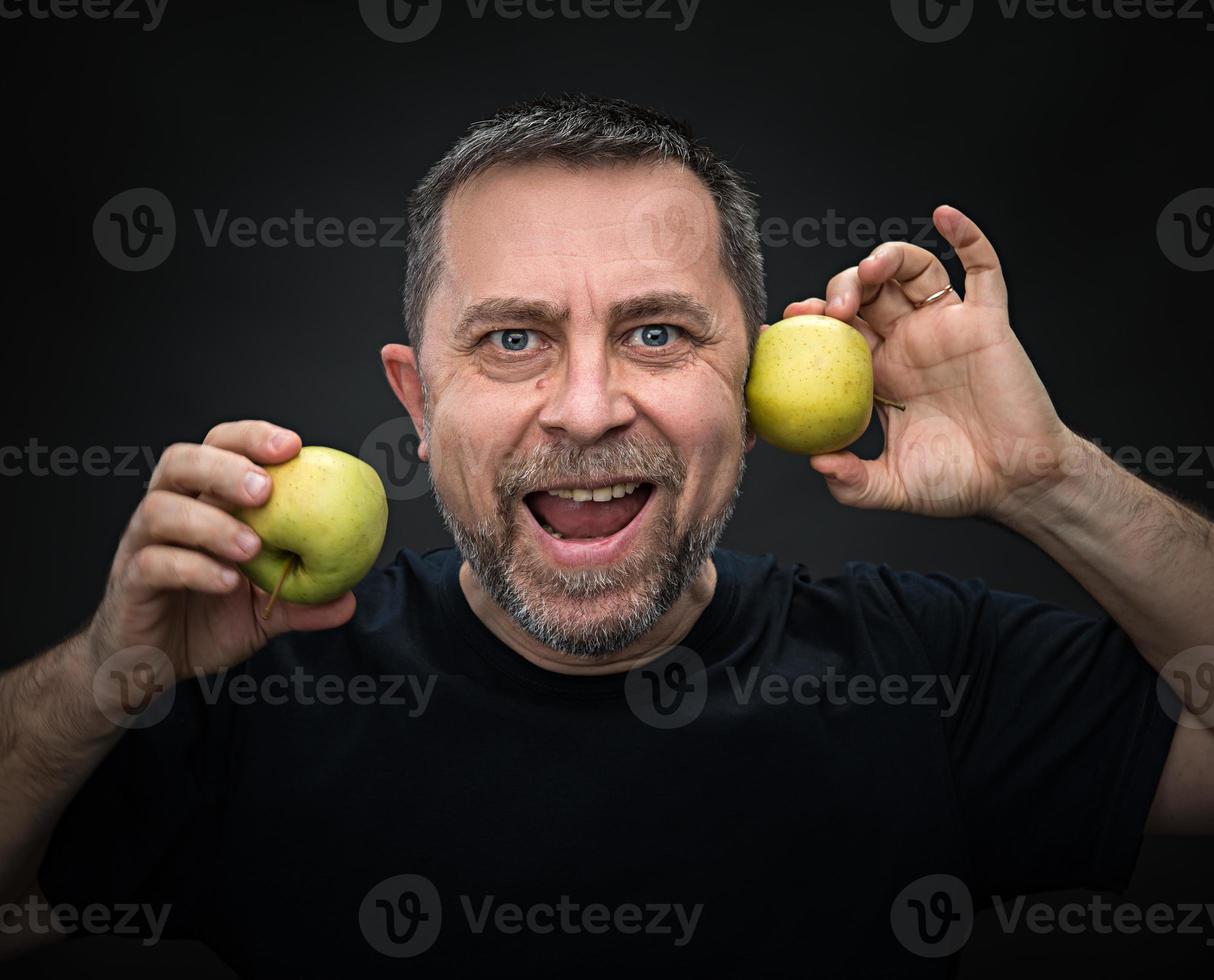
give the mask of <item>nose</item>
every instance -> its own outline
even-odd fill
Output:
[[[549,395],[539,415],[539,424],[547,432],[580,445],[591,445],[608,436],[626,430],[636,419],[636,406],[623,386],[621,365],[614,364],[602,337],[593,338],[576,338],[566,349],[561,364],[549,380]]]

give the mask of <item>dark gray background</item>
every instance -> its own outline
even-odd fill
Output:
[[[219,420],[261,416],[296,428],[307,442],[357,451],[372,428],[401,413],[379,371],[378,347],[403,336],[398,310],[400,247],[205,247],[193,210],[263,219],[284,216],[388,219],[401,213],[406,192],[468,123],[521,96],[579,90],[622,96],[678,114],[754,181],[764,219],[917,219],[942,202],[967,209],[998,247],[1010,282],[1013,322],[1068,425],[1115,448],[1168,447],[1179,466],[1183,447],[1209,444],[1209,273],[1185,271],[1168,259],[1155,234],[1162,211],[1178,194],[1214,183],[1203,138],[1209,126],[1214,35],[1201,21],[1003,16],[997,4],[981,3],[966,31],[949,43],[923,44],[898,28],[888,2],[787,5],[702,0],[687,30],[669,19],[482,17],[451,0],[429,37],[395,45],[370,32],[355,2],[169,3],[156,31],[119,19],[0,19],[5,100],[3,445],[106,449],[197,441]],[[825,576],[853,557],[970,577],[1091,609],[1091,599],[1035,548],[994,525],[844,510],[833,502],[805,460],[759,445],[752,455],[743,498],[724,544],[803,563]],[[21,475],[1,477],[10,557],[3,563],[4,665],[34,654],[72,631],[95,607],[114,546],[150,472],[144,461],[129,476],[33,475],[23,454]],[[963,976],[1009,976],[1073,963],[1111,976],[1154,975],[1214,959],[1201,937],[1004,935],[983,919],[963,958]],[[156,187],[174,204],[178,234],[172,254],[151,272],[120,272],[93,245],[93,217],[111,196],[132,187]],[[1213,850],[1207,841],[1148,841],[1132,895],[1139,902],[1209,901]],[[854,243],[767,247],[771,319],[792,299],[821,294],[828,279],[869,250]],[[26,962],[32,974],[108,957],[142,967],[209,962],[194,946],[142,950],[87,941]],[[446,540],[428,496],[393,504],[384,561],[405,545],[421,551]],[[1192,475],[1160,474],[1157,482],[1207,507],[1214,498],[1214,461],[1203,454]],[[861,451],[879,451],[879,431],[869,431]]]

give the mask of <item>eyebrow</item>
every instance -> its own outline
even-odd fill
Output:
[[[681,317],[692,321],[698,326],[707,327],[714,317],[709,309],[689,294],[676,291],[657,291],[622,300],[612,305],[609,311],[609,318],[612,322],[667,317]]]
[[[476,327],[494,324],[511,325],[551,325],[567,320],[570,314],[569,309],[547,301],[508,297],[495,297],[473,303],[462,313],[455,327],[454,340],[462,342]],[[611,322],[668,317],[684,317],[703,327],[709,325],[713,318],[712,311],[689,294],[676,291],[655,291],[617,301],[609,308],[608,317]]]

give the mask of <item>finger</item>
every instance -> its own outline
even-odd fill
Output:
[[[158,490],[193,496],[203,494],[209,501],[220,500],[238,506],[256,506],[265,501],[270,492],[270,478],[264,469],[254,463],[244,454],[215,446],[180,443],[169,446],[162,455],[149,483],[149,492]]]
[[[243,420],[221,423],[212,428],[202,443],[231,451],[263,464],[281,463],[297,455],[302,444],[299,435],[293,431],[262,420]]]
[[[810,464],[813,469],[825,476],[828,490],[837,501],[843,504],[863,509],[894,509],[897,498],[894,484],[883,464],[878,460],[864,460],[849,452],[834,452],[810,457]]]
[[[152,544],[167,544],[204,550],[221,559],[236,562],[248,561],[261,549],[260,539],[248,526],[220,508],[179,493],[158,490],[149,492],[137,509],[132,519],[124,546],[133,552]]]
[[[153,544],[138,551],[125,570],[125,582],[137,594],[149,595],[166,590],[188,590],[202,593],[219,594],[230,592],[238,586],[242,578],[237,570],[197,551],[165,545]]]
[[[784,318],[803,315],[824,315],[827,303],[819,298],[812,298],[791,303],[784,310]],[[881,343],[881,337],[864,318],[855,315],[847,322],[865,337],[871,352]]]
[[[966,299],[979,305],[1006,307],[1008,301],[1006,284],[998,257],[993,246],[974,222],[958,209],[945,205],[936,209],[933,218],[936,227],[955,250],[966,272],[965,287]]]
[[[862,312],[865,319],[880,336],[888,335],[899,317],[913,310],[913,305],[900,290],[898,282],[879,280],[867,281],[861,276],[859,267],[853,267],[833,279],[828,287],[827,314],[838,318],[848,320]],[[836,291],[833,296],[831,292],[832,285]]]
[[[876,289],[861,307],[864,317],[881,336],[888,336],[899,318],[914,311],[914,306],[902,291],[899,283],[891,279],[879,283]]]
[[[828,315],[846,322],[859,313],[861,307],[871,300],[878,291],[876,287],[866,288],[860,281],[857,267],[851,267],[833,277],[828,283],[826,293],[826,306],[824,312]]]
[[[288,602],[281,599],[275,603],[268,620],[261,620],[260,613],[268,602],[269,594],[255,587],[257,600],[258,620],[268,635],[273,636],[292,631],[314,631],[334,628],[347,622],[354,614],[356,602],[353,592],[347,592],[337,599],[325,604],[307,605]]]
[[[785,319],[795,316],[808,315],[825,315],[826,302],[819,298],[811,298],[801,301],[795,301],[787,305],[783,313]]]
[[[910,304],[917,305],[950,285],[948,272],[938,258],[931,252],[921,247],[905,242],[886,242],[876,248],[858,267],[860,281],[869,286],[895,280],[902,294]],[[940,299],[940,303],[959,302],[960,298],[955,293]]]

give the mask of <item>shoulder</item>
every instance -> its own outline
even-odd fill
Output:
[[[917,659],[924,657],[926,647],[942,642],[947,637],[965,636],[985,627],[995,594],[982,578],[961,579],[943,572],[899,569],[880,561],[850,560],[835,572],[817,577],[805,563],[780,563],[773,554],[751,555],[719,548],[715,556],[719,569],[735,576],[739,591],[739,613],[766,611],[782,634],[811,638],[813,643],[845,650],[905,651]]]
[[[992,593],[984,579],[976,577],[961,579],[943,572],[898,569],[884,562],[852,560],[832,574],[816,577],[805,563],[780,563],[774,554],[755,555],[726,549],[718,549],[713,555],[719,567],[735,575],[742,589],[764,589],[788,595],[791,600],[802,603],[821,604],[876,615],[919,614],[926,604],[940,612],[955,612],[985,602]]]

